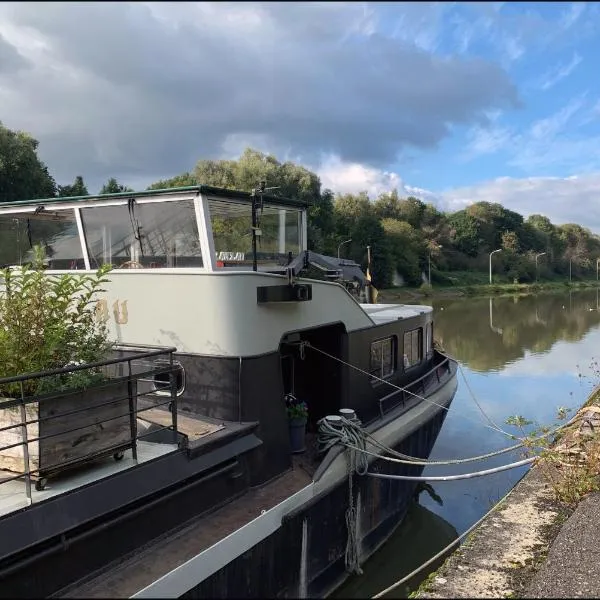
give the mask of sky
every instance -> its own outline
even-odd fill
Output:
[[[0,121],[9,128],[27,130],[40,142],[39,153],[60,185],[82,175],[93,193],[111,176],[136,189],[193,168],[198,159],[237,158],[246,146],[275,154],[279,160],[293,160],[318,173],[324,186],[339,192],[368,191],[372,196],[396,187],[402,195],[413,194],[446,210],[458,210],[475,201],[497,202],[524,215],[543,213],[556,223],[577,222],[600,234],[600,80],[594,67],[600,44],[600,3],[443,2],[395,3],[326,2],[161,3],[127,2],[11,3],[0,3]]]

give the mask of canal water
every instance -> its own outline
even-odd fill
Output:
[[[458,390],[430,458],[441,460],[479,455],[513,445],[514,441],[492,428],[474,401],[473,396],[490,419],[508,434],[518,432],[505,422],[510,415],[520,415],[541,425],[560,424],[556,417],[559,406],[576,410],[585,400],[595,384],[600,381],[600,367],[596,360],[600,352],[600,301],[598,289],[516,297],[441,299],[432,301],[435,312],[434,335],[446,352],[458,360],[465,377],[459,372]],[[359,598],[371,597],[400,579],[438,552],[481,517],[521,479],[528,467],[463,481],[435,482],[429,492],[423,491],[399,528],[386,545],[367,562],[362,576],[352,576],[334,597]],[[424,475],[454,474],[490,468],[520,459],[524,456],[517,451],[484,461],[462,465],[426,467]],[[439,562],[403,586],[388,594],[386,598],[406,598],[428,574],[439,566]]]

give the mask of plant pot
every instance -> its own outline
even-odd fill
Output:
[[[306,450],[305,441],[305,436],[307,420],[308,419],[305,417],[290,419],[289,422],[291,453],[301,453]]]
[[[36,479],[43,479],[50,473],[54,474],[100,456],[113,454],[118,461],[124,450],[132,447],[132,434],[127,379],[120,378],[85,389],[77,389],[40,397],[38,401],[26,404],[25,408],[27,421],[39,421],[27,424],[27,439],[44,438],[28,442],[29,470],[39,470]],[[0,431],[0,468],[17,473],[25,473],[24,447],[20,445],[5,449],[2,448],[23,441],[21,426]],[[2,409],[0,403],[0,428],[22,424],[20,405]],[[136,384],[132,381],[134,412],[136,408]],[[134,428],[137,422],[134,414]]]

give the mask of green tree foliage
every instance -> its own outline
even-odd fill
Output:
[[[109,194],[126,192],[130,192],[134,191],[133,189],[121,184],[114,178],[110,178],[103,186],[100,191],[100,194]]]
[[[45,165],[37,156],[38,141],[27,133],[20,131],[11,131],[0,122],[0,202],[8,202],[28,199],[53,197],[56,192],[56,184]]]
[[[342,194],[322,188],[319,176],[308,169],[290,161],[281,162],[274,155],[247,148],[237,160],[199,160],[192,170],[151,184],[148,190],[204,184],[224,188],[250,191],[265,180],[270,195],[300,199],[308,203],[308,248],[335,257],[339,244],[351,240],[341,251],[342,257],[352,258],[366,268],[366,247],[371,246],[374,283],[378,287],[388,286],[398,273],[407,284],[420,285],[426,273],[430,256],[433,282],[452,282],[452,271],[487,272],[490,251],[503,249],[494,259],[494,277],[505,280],[531,281],[536,277],[535,256],[545,253],[538,261],[537,275],[542,278],[565,277],[571,268],[573,278],[595,276],[596,259],[600,258],[600,238],[582,226],[575,224],[554,225],[546,216],[535,214],[527,218],[496,203],[476,202],[459,211],[446,213],[414,196],[402,197],[396,189],[370,199],[368,193]],[[38,142],[27,133],[11,131],[0,124],[0,202],[38,197],[87,195],[88,191],[82,176],[77,176],[71,184],[57,187],[46,167],[37,157]],[[214,218],[213,227],[227,247],[247,248],[249,227],[249,214],[239,214],[236,223]],[[278,224],[276,215],[265,214],[261,225],[264,232],[263,243],[274,247]],[[111,177],[99,193],[118,193],[132,190]]]
[[[63,186],[59,185],[58,188],[58,197],[71,197],[84,196],[89,195],[89,193],[82,176],[77,176],[72,184]]]

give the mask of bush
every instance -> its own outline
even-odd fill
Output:
[[[73,364],[97,362],[105,358],[114,345],[109,340],[106,325],[95,318],[95,297],[102,285],[108,281],[105,276],[110,269],[107,265],[91,275],[77,275],[65,274],[57,276],[45,275],[43,268],[43,251],[36,246],[32,264],[19,267],[10,267],[0,271],[4,286],[0,290],[0,378],[61,368]],[[24,381],[22,392],[27,396],[69,387],[85,387],[103,378],[102,373],[90,369],[53,377]],[[14,383],[0,386],[0,396],[21,396],[21,383]]]

